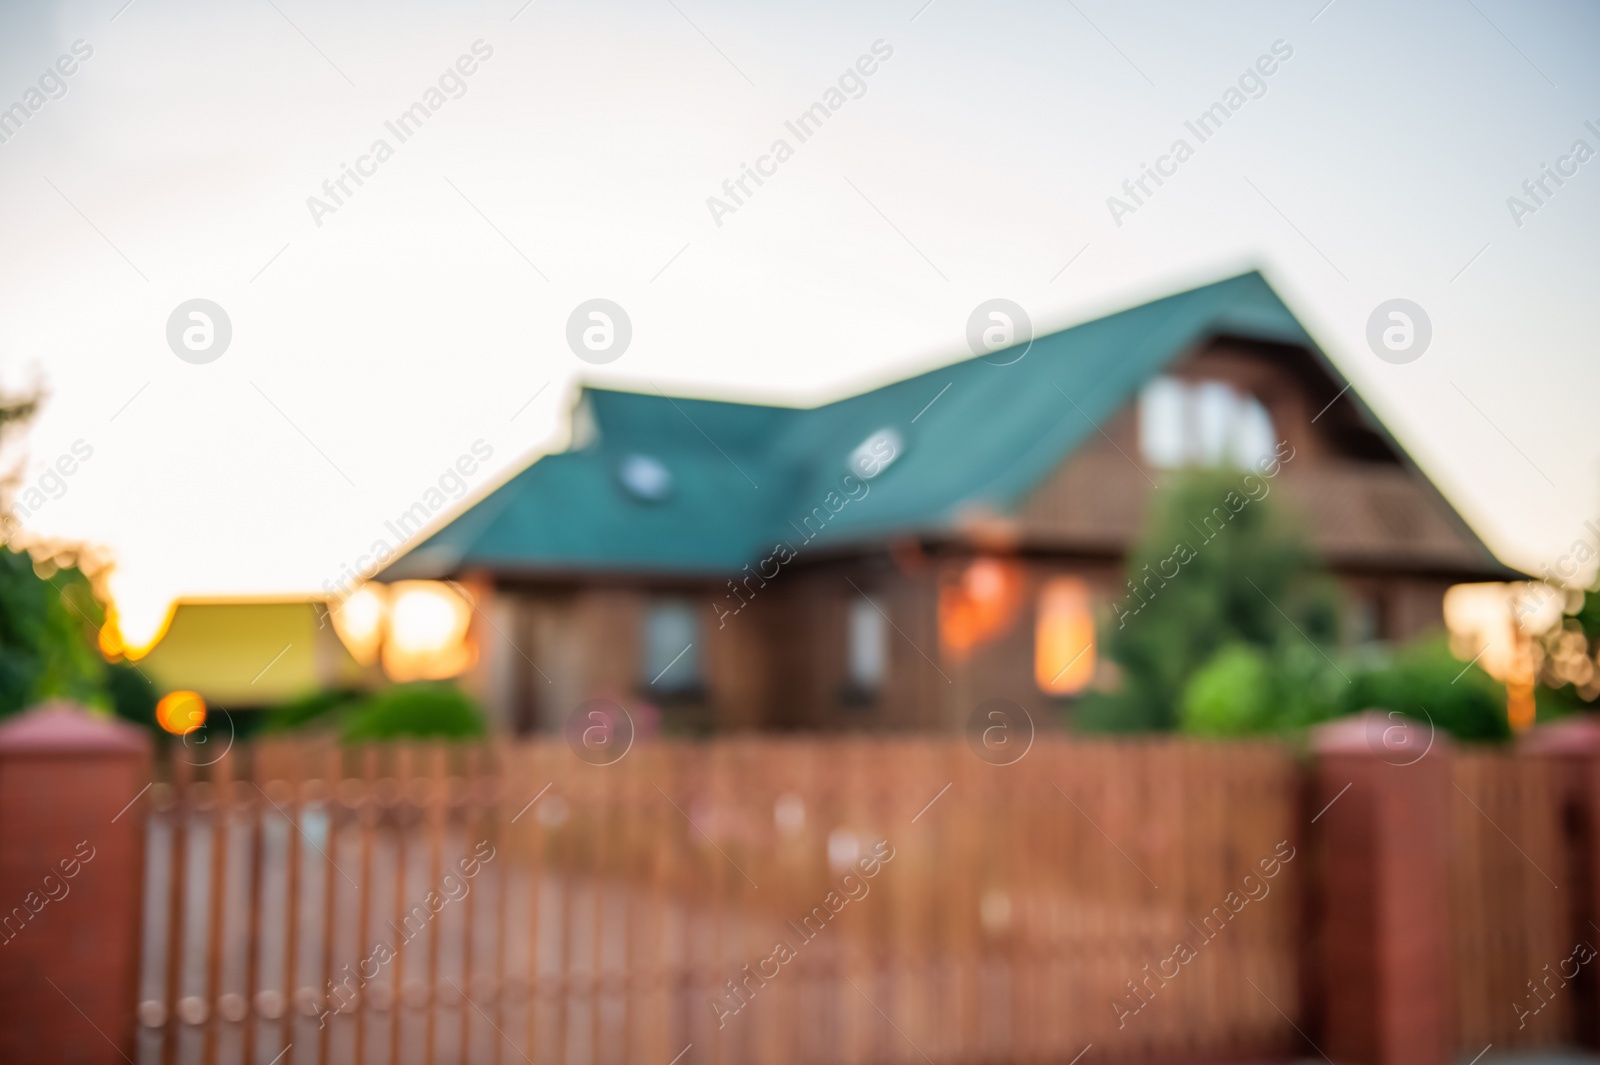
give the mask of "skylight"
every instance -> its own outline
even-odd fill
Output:
[[[868,480],[877,476],[890,466],[905,451],[905,443],[900,433],[892,428],[883,428],[869,435],[850,455],[847,463],[850,471]]]
[[[665,499],[672,490],[672,474],[664,464],[652,456],[641,454],[632,454],[623,458],[618,469],[618,476],[624,488],[634,497],[647,502],[658,502]]]

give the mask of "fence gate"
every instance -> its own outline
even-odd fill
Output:
[[[754,741],[641,744],[611,765],[587,764],[562,742],[342,748],[330,744],[261,742],[202,767],[180,750],[155,790],[148,822],[139,1000],[138,1063],[564,1063],[579,1064],[1068,1062],[1093,1043],[1098,1060],[1284,1053],[1296,1047],[1299,857],[1294,761],[1278,746],[1039,741],[1018,762],[988,765],[958,739]]]

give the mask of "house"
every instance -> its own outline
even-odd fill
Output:
[[[457,579],[478,598],[480,659],[469,679],[503,727],[519,732],[553,728],[590,696],[648,701],[680,728],[958,728],[978,704],[999,696],[1043,712],[1095,681],[1094,621],[1127,593],[1122,565],[1158,483],[1180,465],[1223,462],[1258,468],[1303,516],[1316,546],[1350,598],[1351,641],[1403,639],[1441,621],[1443,593],[1455,583],[1512,579],[1356,395],[1261,276],[1251,272],[1034,339],[1030,345],[955,363],[808,410],[584,387],[575,406],[571,450],[537,460],[389,566],[378,579]]]
[[[160,693],[181,689],[197,691],[210,706],[232,711],[263,709],[322,688],[363,686],[381,679],[354,660],[328,620],[328,609],[322,602],[303,598],[279,597],[254,599],[187,599],[174,603],[154,645],[135,659],[138,667]]]

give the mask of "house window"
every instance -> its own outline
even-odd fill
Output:
[[[642,680],[647,687],[659,693],[675,693],[693,690],[702,686],[699,650],[698,618],[693,606],[686,601],[673,599],[653,602],[648,606],[645,617],[643,671]]]
[[[1380,594],[1373,591],[1357,591],[1348,596],[1345,614],[1345,637],[1347,644],[1358,647],[1381,641],[1384,637],[1384,604]]]
[[[941,575],[938,596],[938,618],[941,648],[957,661],[964,661],[977,649],[1002,638],[1013,631],[1026,604],[1026,581],[1023,567],[1015,561],[992,557],[978,557],[965,566],[950,568]]]
[[[1139,402],[1139,441],[1144,460],[1154,466],[1164,468],[1227,465],[1249,469],[1273,454],[1276,436],[1269,413],[1257,398],[1218,380],[1190,382],[1171,377],[1158,377],[1142,390]]]
[[[1081,691],[1091,681],[1095,668],[1094,625],[1088,588],[1080,578],[1062,577],[1049,580],[1043,586],[1039,597],[1035,636],[1035,677],[1040,690],[1051,695],[1070,695]]]
[[[1188,452],[1186,435],[1187,407],[1187,386],[1173,377],[1158,377],[1145,386],[1140,396],[1138,417],[1140,449],[1146,462],[1156,467],[1169,468],[1185,465]]]
[[[887,621],[874,604],[862,595],[850,601],[848,623],[848,676],[851,690],[863,695],[875,694],[881,687],[886,673],[887,659]]]

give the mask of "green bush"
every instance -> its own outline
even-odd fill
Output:
[[[104,622],[104,613],[85,575],[75,567],[57,568],[43,563],[50,578],[41,577],[30,554],[0,548],[0,717],[52,699],[63,699],[108,710],[112,703],[107,687],[106,663],[94,643],[99,628]]]
[[[1305,728],[1347,712],[1347,694],[1351,666],[1342,667],[1304,640],[1297,643],[1285,641],[1269,650],[1240,642],[1228,644],[1191,677],[1184,690],[1179,709],[1181,727],[1187,733],[1206,736],[1236,736]]]
[[[266,733],[279,733],[325,726],[336,730],[342,725],[345,714],[360,698],[360,692],[348,689],[329,689],[314,691],[297,697],[266,711],[260,730]]]
[[[353,706],[345,714],[341,733],[345,743],[410,738],[470,739],[484,736],[487,731],[485,718],[478,704],[454,685],[443,683],[413,683],[398,685],[382,690]]]
[[[1387,664],[1355,674],[1345,699],[1345,711],[1352,712],[1373,707],[1431,721],[1436,728],[1464,741],[1499,741],[1509,739],[1510,731],[1506,716],[1506,689],[1476,665],[1468,666],[1450,654],[1447,638],[1440,634],[1420,639],[1398,650]]]
[[[1180,721],[1183,731],[1200,736],[1233,736],[1265,731],[1275,726],[1279,708],[1272,662],[1260,648],[1240,642],[1224,646],[1186,683],[1180,706]]]
[[[1269,651],[1239,642],[1224,647],[1189,680],[1180,703],[1180,723],[1186,733],[1215,737],[1295,732],[1332,718],[1369,709],[1398,712],[1419,720],[1430,720],[1438,730],[1464,742],[1508,740],[1505,689],[1475,665],[1468,666],[1450,654],[1446,637],[1436,634],[1366,660],[1330,661],[1307,643],[1284,643]]]

